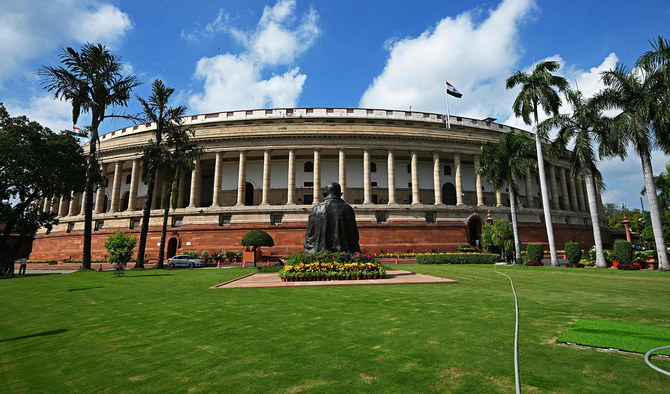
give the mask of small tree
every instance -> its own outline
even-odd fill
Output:
[[[581,259],[582,255],[581,244],[578,242],[567,242],[564,247],[565,251],[566,258],[570,264],[578,264]]]
[[[126,235],[123,231],[119,230],[115,234],[110,236],[104,244],[107,250],[109,256],[107,260],[115,265],[117,269],[121,269],[126,266],[133,256],[133,250],[136,245],[137,241],[136,237],[132,235]]]
[[[528,244],[526,249],[527,253],[527,257],[528,261],[542,261],[544,256],[544,249],[542,245],[540,244],[534,243],[530,243],[532,244]]]
[[[614,243],[613,252],[616,259],[620,261],[621,264],[630,264],[633,256],[632,247],[631,243],[627,241],[619,240]]]
[[[511,223],[505,220],[498,220],[493,224],[485,224],[482,233],[482,245],[488,252],[495,253],[500,253],[502,259],[505,255],[505,250],[514,248],[514,243],[513,239],[514,235]]]
[[[259,247],[265,246],[270,247],[274,246],[274,241],[272,237],[266,232],[259,229],[255,229],[250,231],[244,235],[241,241],[241,246],[251,246],[253,251],[255,252]],[[254,266],[256,266],[256,257],[254,252],[254,262]]]

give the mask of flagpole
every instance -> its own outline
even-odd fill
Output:
[[[446,121],[447,129],[450,129],[450,123],[449,106],[448,97],[449,95],[447,91],[445,89],[446,97],[446,114],[447,118]]]

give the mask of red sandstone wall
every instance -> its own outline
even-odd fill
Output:
[[[372,252],[437,252],[454,251],[458,245],[468,243],[468,235],[467,226],[461,222],[452,222],[432,224],[411,222],[397,223],[374,224],[359,224],[361,249]],[[179,239],[177,253],[186,250],[242,250],[239,241],[246,232],[253,228],[260,228],[266,231],[273,237],[276,246],[272,248],[263,248],[266,254],[284,255],[303,249],[305,224],[282,224],[277,226],[265,225],[228,226],[224,227],[200,226],[181,227],[177,229],[168,229],[167,240],[173,237]],[[35,239],[30,259],[56,259],[60,261],[70,258],[81,259],[82,249],[82,230],[69,233],[54,233],[39,236]],[[554,224],[554,230],[557,249],[562,250],[566,241],[579,241],[584,248],[590,248],[594,242],[591,227]],[[544,223],[520,223],[521,243],[540,242],[548,248]],[[106,256],[104,241],[117,230],[95,231],[92,238],[92,258],[101,259]],[[153,261],[157,257],[160,238],[160,227],[150,228],[147,243],[146,253]],[[127,230],[127,232],[139,237],[139,230]]]

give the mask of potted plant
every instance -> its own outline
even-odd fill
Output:
[[[209,263],[210,258],[210,254],[208,250],[203,250],[201,254],[201,257],[204,263],[207,264]]]
[[[243,253],[242,251],[238,251],[236,252],[235,253],[235,258],[237,262],[242,262]]]
[[[581,246],[579,242],[567,242],[565,245],[565,256],[568,261],[570,267],[577,267],[581,266],[580,262],[582,255]]]
[[[251,247],[253,249],[244,255],[245,262],[253,262],[255,267],[262,257],[262,253],[259,247],[265,246],[270,247],[274,246],[274,239],[266,232],[259,229],[254,229],[245,234],[240,242],[242,246]]]
[[[627,265],[631,263],[633,257],[632,246],[630,242],[620,240],[615,242],[612,251],[614,255],[615,259],[613,262],[613,267],[618,268],[619,264]]]

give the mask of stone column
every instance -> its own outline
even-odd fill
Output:
[[[127,210],[132,211],[136,209],[137,194],[140,175],[140,166],[141,164],[139,159],[132,160],[131,181],[129,195],[129,201]]]
[[[556,174],[555,167],[553,164],[549,166],[549,173],[552,196],[552,205],[554,209],[560,209],[560,208],[557,183],[556,178]]]
[[[190,201],[189,208],[195,208],[199,206],[200,202],[200,180],[201,166],[201,162],[199,159],[194,161],[195,166],[192,171],[190,193]]]
[[[313,204],[316,204],[321,201],[321,182],[320,159],[320,149],[314,149],[313,176]]]
[[[222,167],[222,158],[223,152],[216,152],[215,165],[214,177],[213,186],[213,196],[212,207],[218,207],[220,198],[221,188],[221,181],[222,173],[221,175]]]
[[[288,178],[287,201],[287,205],[291,205],[295,204],[295,177],[296,173],[295,168],[295,161],[296,149],[289,149],[288,156]]]
[[[438,152],[433,152],[433,165],[434,197],[434,205],[442,204],[441,181],[440,161]]]
[[[574,211],[578,211],[579,209],[577,198],[577,194],[575,185],[574,180],[571,179],[568,183],[570,200],[571,204],[571,209]]]
[[[80,201],[80,207],[79,205],[80,210],[79,214],[83,216],[84,215],[85,215],[86,194],[86,192],[82,192],[84,193],[80,193],[81,197]]]
[[[164,196],[166,196],[168,189],[168,182],[163,182],[161,186],[161,192],[160,197],[158,201],[157,208],[159,208],[162,210],[166,207],[164,206],[163,205],[163,200]],[[165,203],[167,204],[171,203],[169,201]]]
[[[476,179],[476,187],[477,205],[479,206],[483,206],[484,204],[482,185],[482,181],[481,176],[479,172],[480,166],[480,157],[478,156],[474,156],[474,168]]]
[[[532,177],[530,168],[526,168],[525,180],[526,198],[528,207],[530,208],[534,208],[534,199],[532,183]]]
[[[71,192],[69,208],[67,216],[75,216],[79,213],[77,212],[76,212],[78,207],[77,206],[79,193],[77,193]]]
[[[577,195],[578,201],[579,211],[584,212],[586,211],[585,205],[585,201],[583,192],[584,192],[583,184],[581,180],[577,180]]]
[[[394,156],[393,151],[388,150],[388,155],[387,163],[388,185],[388,204],[396,204],[395,191],[395,186],[394,163]]]
[[[241,206],[245,204],[246,177],[246,157],[247,151],[240,151],[239,155],[238,176],[237,199],[236,206]]]
[[[185,202],[185,173],[183,170],[179,170],[178,187],[178,189],[177,194],[178,192],[177,201],[177,208],[184,208]]]
[[[262,200],[261,205],[269,205],[268,200],[269,193],[271,185],[271,150],[267,149],[264,152],[263,177],[263,181]]]
[[[372,204],[371,195],[371,182],[370,163],[370,159],[369,150],[365,149],[363,153],[363,158],[364,192],[364,204]]]
[[[68,203],[66,198],[63,194],[60,198],[59,202],[58,215],[59,217],[63,217],[67,215],[68,211]]]
[[[60,204],[60,197],[53,197],[51,205],[51,212],[56,214],[57,215],[59,214]]]
[[[418,159],[416,151],[411,151],[411,173],[412,195],[412,204],[420,204],[420,190],[418,172]]]
[[[117,161],[115,164],[112,193],[112,199],[110,207],[110,212],[115,212],[119,211],[120,195],[120,191],[122,179],[122,168],[123,164],[121,161]]]
[[[496,206],[499,207],[503,206],[502,199],[502,194],[500,190],[497,190],[495,191],[496,195]]]
[[[97,190],[95,204],[95,214],[99,214],[104,212],[104,203],[105,191],[106,175],[107,165],[102,164],[101,167],[103,178],[102,184]]]
[[[346,192],[346,152],[344,148],[340,148],[339,151],[339,182],[341,187],[341,191],[343,194],[343,199]]]
[[[566,176],[565,169],[564,167],[560,167],[559,170],[560,179],[561,185],[561,189],[563,197],[563,204],[562,208],[567,211],[568,210],[570,210],[570,203]]]
[[[43,198],[43,208],[42,210],[44,213],[49,212],[50,208],[51,200],[50,198]]]
[[[456,199],[457,205],[463,205],[463,197],[461,173],[461,169],[460,154],[454,154],[455,178]]]

